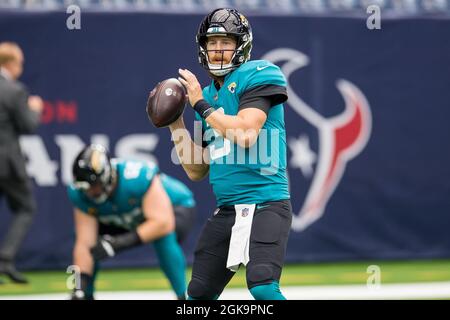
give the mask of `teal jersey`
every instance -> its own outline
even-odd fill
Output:
[[[203,137],[208,146],[210,157],[210,181],[217,200],[217,205],[251,204],[290,198],[286,168],[286,139],[283,104],[278,104],[269,109],[267,119],[259,135],[256,143],[250,148],[243,148],[221,136],[196,114],[196,119],[201,120],[204,133]],[[259,86],[266,85],[274,85],[286,87],[286,80],[279,67],[265,60],[256,60],[245,63],[225,77],[223,85],[218,91],[213,82],[202,90],[204,99],[217,110],[228,115],[237,115],[240,99],[245,92]]]
[[[170,199],[173,206],[178,206],[193,207],[195,203],[192,192],[181,182],[169,176],[159,172],[158,167],[152,163],[139,161],[112,159],[112,165],[117,174],[117,185],[111,197],[100,205],[92,201],[81,191],[77,189],[72,185],[68,185],[68,194],[70,199],[75,206],[83,212],[96,217],[101,223],[118,226],[129,230],[133,230],[145,220],[142,208],[143,197],[148,190],[155,176],[159,173],[162,184]]]

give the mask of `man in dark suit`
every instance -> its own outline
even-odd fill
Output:
[[[3,41],[0,45],[0,197],[5,198],[9,207],[14,215],[8,230],[0,245],[0,275],[6,275],[13,281],[17,283],[28,283],[27,279],[21,273],[16,270],[14,262],[16,254],[31,224],[36,205],[32,194],[31,183],[25,168],[25,160],[22,154],[19,143],[19,135],[30,133],[38,126],[43,106],[43,100],[37,96],[29,96],[24,86],[16,80],[22,75],[24,58],[22,51],[17,44]]]

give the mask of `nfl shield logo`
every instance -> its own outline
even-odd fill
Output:
[[[249,212],[249,208],[244,208],[242,211],[242,217],[244,217],[248,216]]]

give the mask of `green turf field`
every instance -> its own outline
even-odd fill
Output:
[[[351,284],[365,284],[369,275],[366,268],[370,265],[378,265],[381,270],[381,283],[398,283],[444,281],[450,281],[450,260],[437,260],[435,261],[412,261],[390,262],[356,262],[348,263],[298,264],[285,266],[281,280],[281,286],[316,285]],[[153,268],[151,269],[103,270],[99,273],[97,284],[97,290],[108,291],[158,290],[169,289],[169,283],[159,269]],[[67,292],[66,285],[68,274],[62,271],[29,272],[25,273],[31,281],[29,285],[16,285],[9,282],[3,277],[7,283],[0,285],[0,295],[29,294]],[[241,269],[232,280],[228,287],[236,288],[245,287],[245,269]],[[188,279],[191,274],[188,270]]]

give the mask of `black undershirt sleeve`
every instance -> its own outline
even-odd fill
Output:
[[[288,99],[286,87],[282,86],[272,85],[262,85],[251,89],[247,91],[240,97],[239,110],[245,109],[250,107],[257,108],[263,111],[267,114],[269,111],[270,107],[283,103]]]

